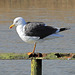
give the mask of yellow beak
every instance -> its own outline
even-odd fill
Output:
[[[14,25],[13,24],[8,28],[10,29],[16,25]]]

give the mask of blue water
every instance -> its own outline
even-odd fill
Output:
[[[43,65],[42,69],[43,67],[42,71],[43,75],[75,75],[75,60],[68,60],[70,61],[66,60],[43,60],[43,62],[42,67]],[[31,64],[30,60],[0,60],[0,75],[30,75],[31,73]]]

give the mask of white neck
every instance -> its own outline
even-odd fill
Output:
[[[24,26],[20,25],[16,27],[16,30],[18,34],[20,37],[24,35],[23,28],[23,27]]]

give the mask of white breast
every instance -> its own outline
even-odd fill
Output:
[[[31,43],[37,42],[39,39],[39,37],[33,37],[27,36],[26,37],[25,32],[22,25],[20,25],[16,27],[16,30],[19,36],[24,42]]]

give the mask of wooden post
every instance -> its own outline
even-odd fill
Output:
[[[42,75],[42,59],[31,59],[31,75]]]

